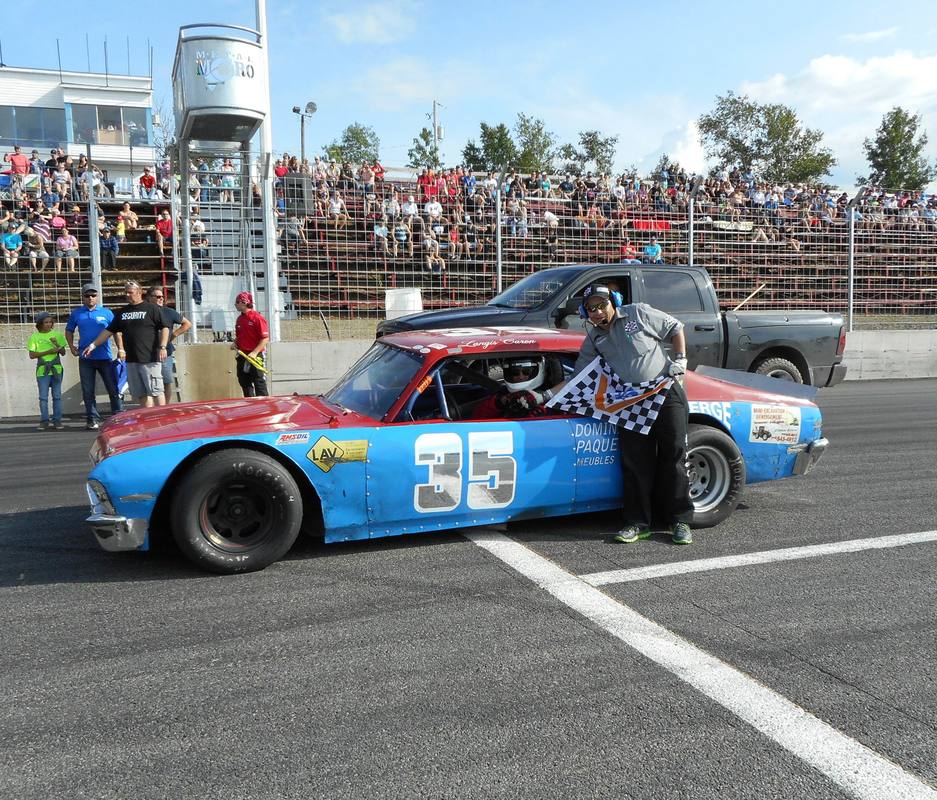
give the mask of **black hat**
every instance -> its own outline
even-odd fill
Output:
[[[599,284],[594,284],[589,286],[584,290],[583,295],[584,300],[592,296],[598,296],[607,300],[611,300],[611,291],[607,286]]]

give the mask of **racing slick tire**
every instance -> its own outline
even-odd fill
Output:
[[[260,570],[283,557],[296,540],[303,518],[303,505],[300,491],[294,479],[284,467],[268,456],[250,449],[232,448],[210,453],[195,463],[184,476],[172,505],[171,524],[174,538],[184,555],[199,566],[213,572],[228,574]]]
[[[689,424],[687,439],[687,459],[690,487],[690,498],[695,508],[691,527],[702,528],[715,526],[728,518],[739,504],[746,479],[745,463],[739,448],[731,437],[720,429],[698,424]]]
[[[773,357],[764,359],[756,364],[753,371],[757,374],[765,375],[783,380],[791,381],[800,384],[804,384],[804,377],[798,368],[794,363],[787,359],[779,357]]]

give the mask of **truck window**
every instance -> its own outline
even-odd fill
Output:
[[[646,302],[653,307],[669,313],[686,312],[699,312],[704,310],[703,302],[696,284],[691,275],[684,273],[648,269],[643,271],[646,294]]]

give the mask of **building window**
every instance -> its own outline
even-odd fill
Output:
[[[66,139],[64,110],[51,108],[0,106],[0,146],[8,147],[19,143],[23,148],[32,147],[57,147],[63,144]]]
[[[80,143],[130,145],[134,146],[149,145],[148,141],[145,108],[124,108],[116,106],[72,104],[72,142]]]

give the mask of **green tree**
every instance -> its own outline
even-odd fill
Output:
[[[724,96],[716,98],[716,105],[710,113],[701,115],[698,122],[701,137],[708,156],[719,162],[720,166],[753,170],[766,180],[774,182],[811,182],[829,173],[836,160],[830,150],[822,146],[823,132],[803,126],[792,108],[779,104],[760,104],[743,95],[738,95],[730,91]]]
[[[474,140],[469,140],[466,144],[462,152],[463,165],[468,169],[472,171],[487,171],[487,165],[483,151]]]
[[[413,139],[413,145],[408,151],[408,166],[418,169],[437,169],[441,166],[441,162],[438,148],[434,142],[432,133],[429,128],[423,127],[418,136]]]
[[[380,143],[379,138],[373,129],[356,122],[346,127],[339,140],[334,140],[324,149],[329,158],[341,162],[359,163],[378,159]]]
[[[485,163],[485,170],[496,170],[504,166],[510,167],[515,165],[518,159],[518,150],[506,125],[502,123],[496,126],[490,126],[483,122],[480,125],[480,141]]]
[[[890,189],[921,190],[937,176],[937,165],[929,163],[923,154],[928,138],[925,132],[917,132],[923,120],[920,115],[912,115],[897,105],[883,117],[874,139],[865,139],[864,148],[871,172],[867,178],[859,176],[856,180],[861,184],[870,184]]]
[[[569,144],[563,145],[559,150],[559,157],[564,161],[563,168],[565,172],[580,174],[591,168],[600,173],[611,173],[613,168],[618,136],[603,137],[599,131],[592,130],[579,133],[579,147]]]
[[[514,130],[516,146],[518,154],[515,166],[522,173],[531,173],[536,171],[552,173],[557,152],[555,135],[546,130],[544,122],[539,119],[518,113]]]

